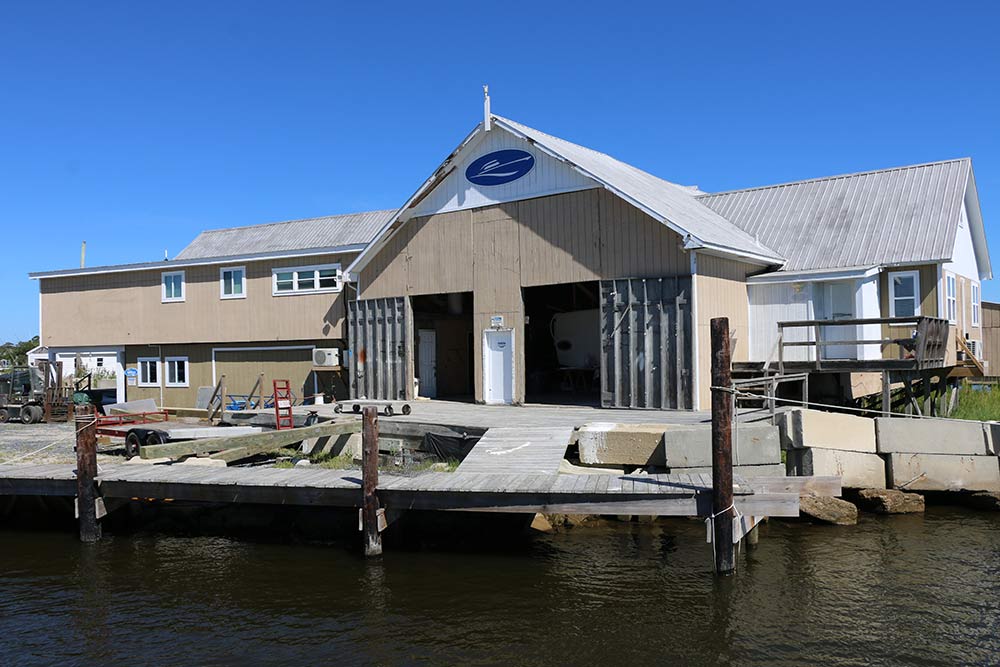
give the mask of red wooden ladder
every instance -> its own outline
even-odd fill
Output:
[[[294,428],[294,421],[292,411],[293,400],[290,389],[290,385],[288,380],[273,380],[273,398],[276,421],[276,430],[284,430]]]

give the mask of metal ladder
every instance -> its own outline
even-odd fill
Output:
[[[284,430],[294,428],[294,420],[292,410],[293,400],[290,388],[290,384],[288,380],[273,380],[273,390],[274,406],[276,421],[276,430]]]

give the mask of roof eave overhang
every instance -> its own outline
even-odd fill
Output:
[[[167,260],[136,264],[103,266],[99,267],[61,270],[29,273],[28,277],[34,280],[104,274],[156,270],[172,270],[205,265],[223,265],[244,262],[283,259],[321,255],[349,253],[362,251],[368,244],[358,243],[353,244],[288,251],[276,251],[268,253],[259,253],[201,258]]]
[[[755,275],[747,278],[748,284],[773,284],[803,282],[857,279],[865,279],[877,275],[883,267],[877,266],[869,266],[865,267],[836,268],[825,270],[782,271]]]
[[[993,277],[988,245],[973,168],[970,159],[964,199],[978,267],[981,280],[989,280]]]

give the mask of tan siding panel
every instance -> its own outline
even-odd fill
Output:
[[[713,318],[729,317],[731,334],[735,337],[732,357],[733,361],[745,361],[749,359],[749,314],[746,276],[760,269],[756,266],[736,261],[698,253],[696,284],[698,352],[697,359],[700,408],[708,409],[711,399],[710,383],[711,369],[711,344],[710,323]]]
[[[344,269],[355,255],[329,255],[301,258],[233,264],[246,268],[246,299],[220,299],[220,269],[223,265],[185,268],[185,302],[161,303],[161,273],[173,269],[166,261],[162,270],[106,274],[90,276],[42,279],[41,290],[43,344],[50,346],[120,345],[212,342],[246,342],[262,340],[319,339],[339,340],[345,337],[345,297],[343,292],[307,295],[272,296],[272,268],[339,263]]]
[[[910,267],[902,267],[883,270],[879,277],[880,316],[886,318],[890,316],[889,301],[888,275],[893,272],[915,270],[919,271],[919,277],[921,296],[921,315],[938,317],[937,274],[939,267],[935,264]],[[882,337],[899,337],[900,332],[898,327],[882,326]],[[898,346],[887,346],[883,353],[883,358],[891,358],[898,357]]]

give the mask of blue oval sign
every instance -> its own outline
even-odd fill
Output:
[[[535,161],[534,156],[524,150],[507,149],[489,153],[480,157],[471,163],[466,170],[465,175],[468,181],[478,185],[491,186],[509,183],[522,177],[533,168]]]

